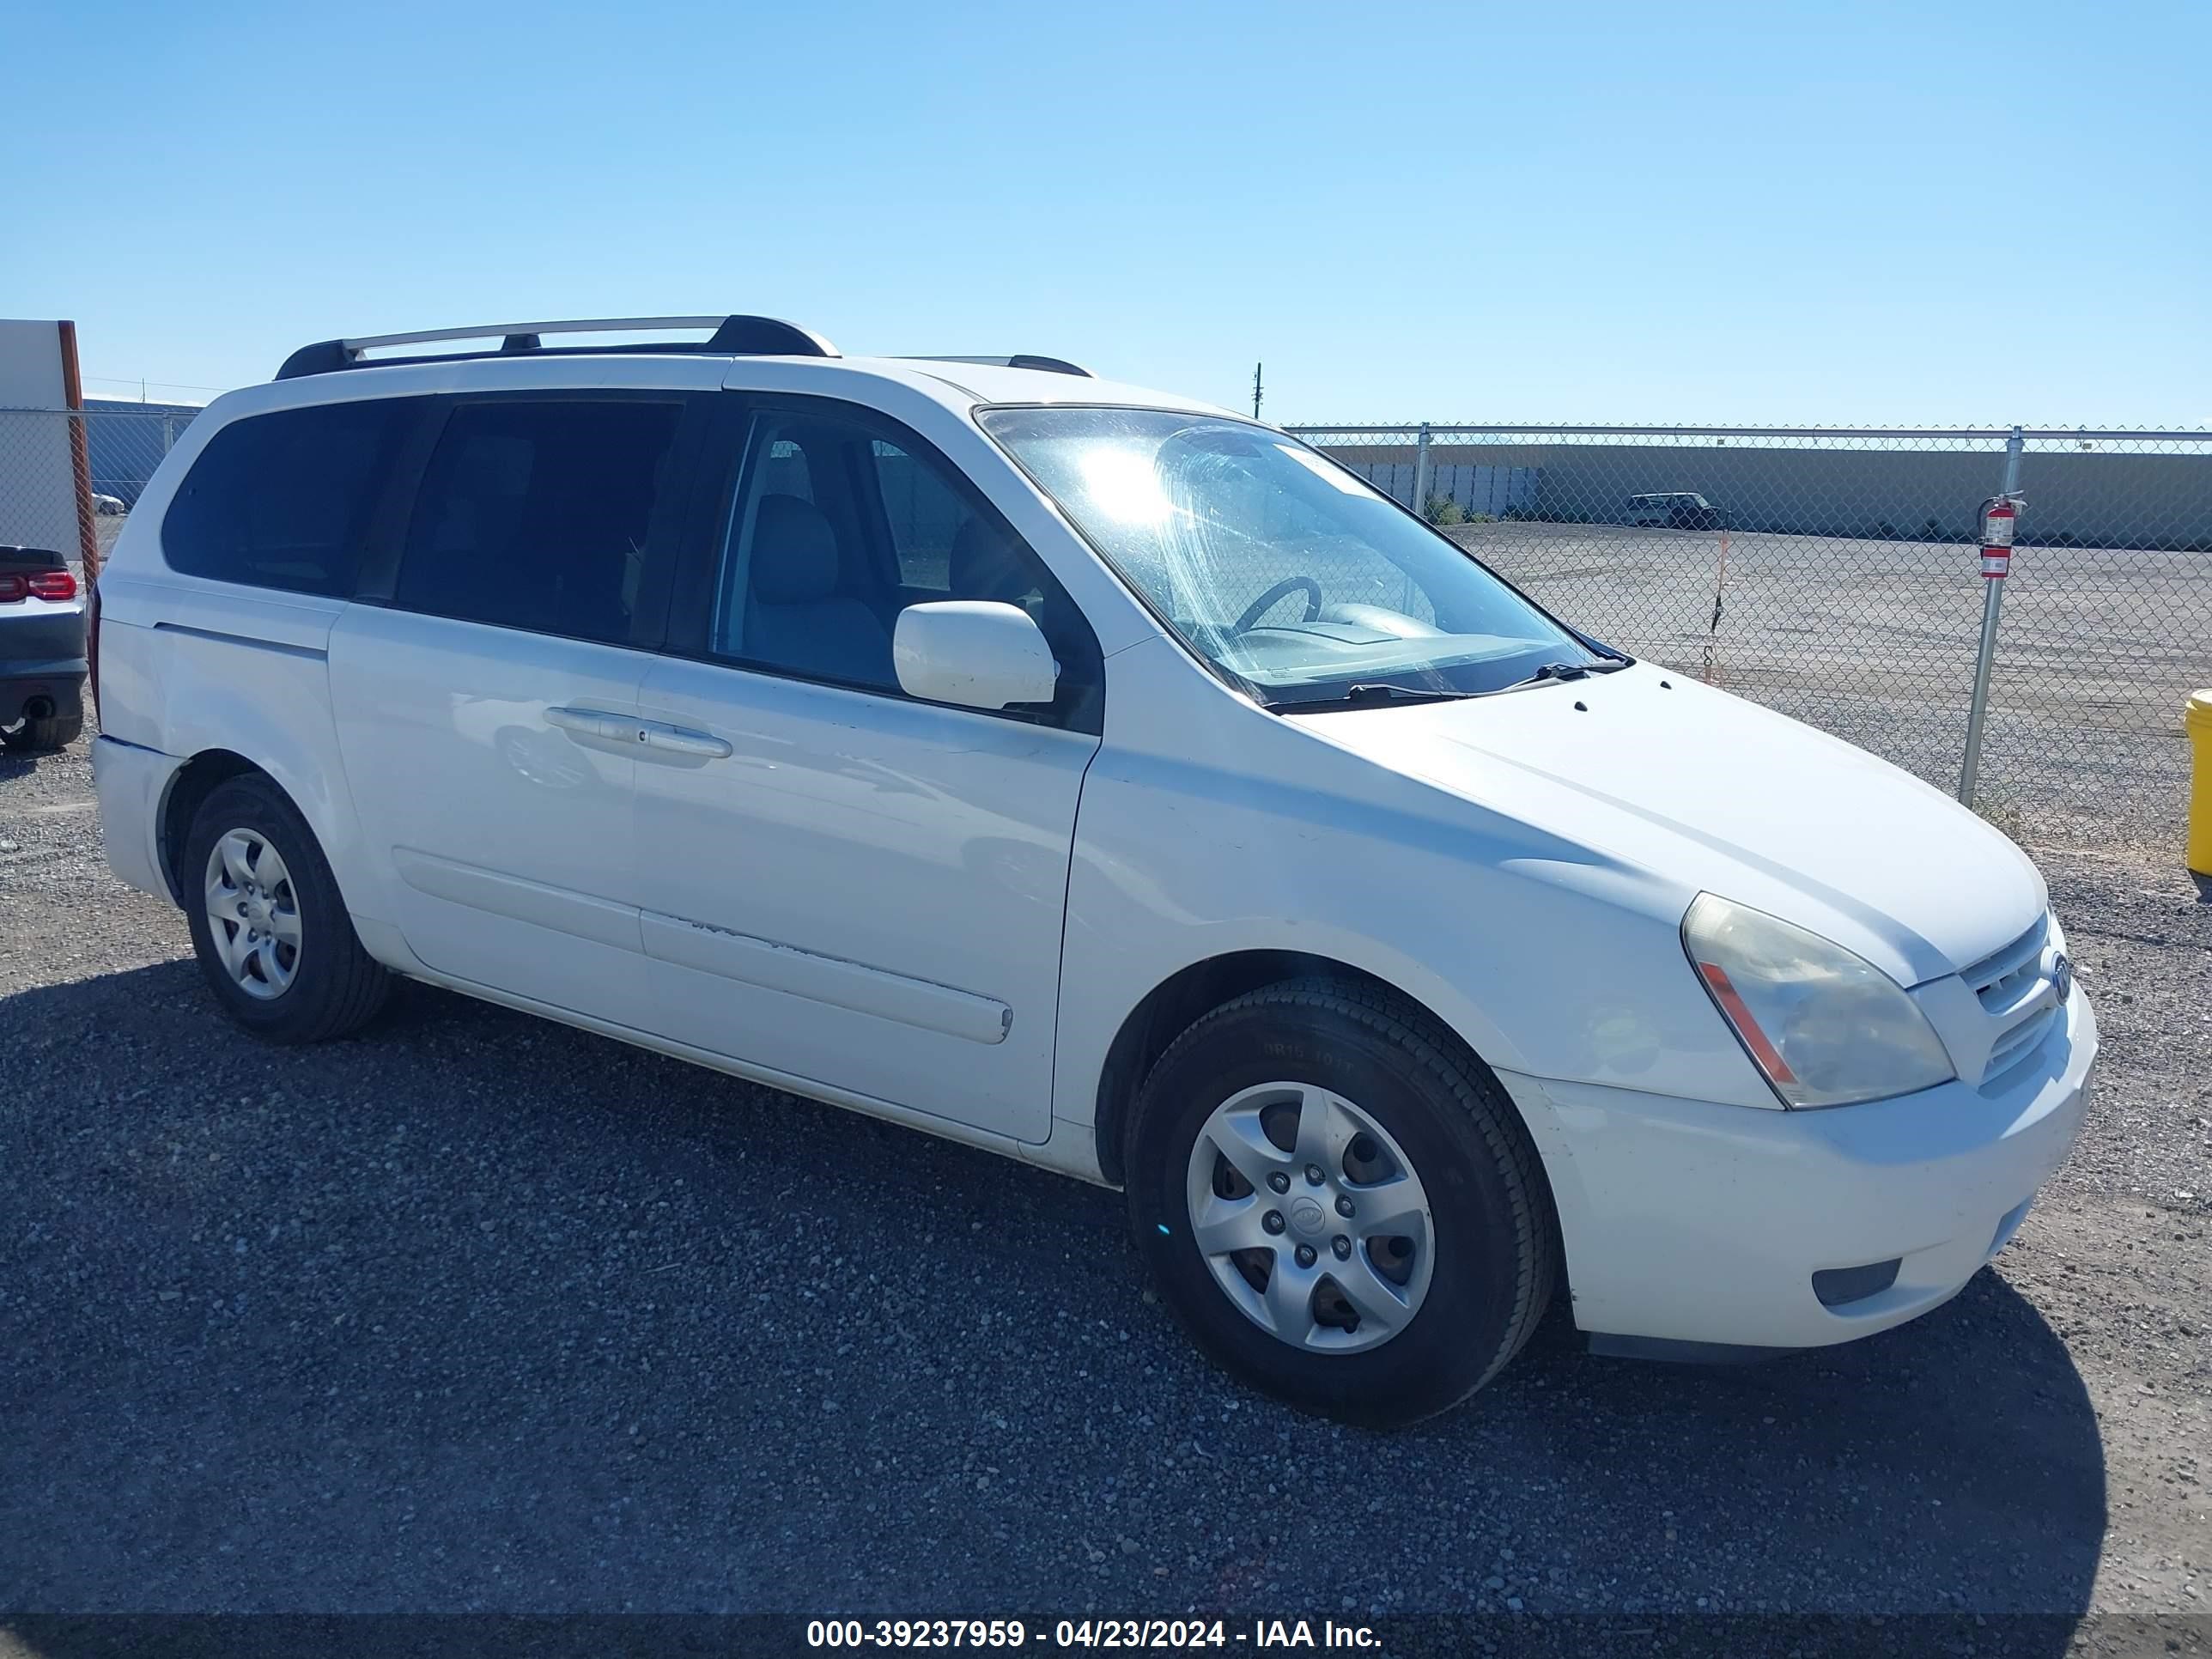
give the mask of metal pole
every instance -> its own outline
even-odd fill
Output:
[[[1256,421],[1260,418],[1262,398],[1262,386],[1261,374],[1264,363],[1255,363],[1253,387],[1253,417]]]
[[[1428,423],[1425,422],[1419,426],[1417,442],[1413,508],[1425,520],[1431,472],[1431,429]]]
[[[1974,802],[1980,753],[2005,580],[1985,578],[1984,611],[1959,796],[1960,802],[1971,808]],[[2017,495],[2023,441],[2021,428],[2013,427],[2007,440],[2002,494],[2008,496]]]

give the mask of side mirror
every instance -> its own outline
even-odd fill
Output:
[[[951,599],[906,606],[897,617],[893,641],[894,664],[901,688],[909,696],[929,701],[994,711],[1011,705],[1049,703],[1054,696],[1059,670],[1042,633],[1029,613],[1010,603]]]

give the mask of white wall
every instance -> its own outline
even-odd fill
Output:
[[[8,411],[62,409],[65,397],[59,330],[56,322],[0,319],[0,544],[33,545],[56,550],[75,560],[81,545],[69,421],[57,415],[13,413]]]

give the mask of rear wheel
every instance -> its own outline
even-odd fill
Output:
[[[1420,1012],[1364,984],[1315,979],[1262,988],[1206,1015],[1179,1038],[1146,1078],[1132,1123],[1127,1194],[1134,1236],[1168,1302],[1204,1349],[1234,1373],[1304,1409],[1377,1426],[1407,1424],[1451,1407],[1487,1382],[1525,1343],[1550,1299],[1558,1253],[1547,1187],[1519,1116],[1489,1071]]]
[[[227,1013],[247,1030],[272,1042],[305,1043],[346,1035],[374,1018],[389,994],[390,975],[360,945],[331,873],[310,829],[283,791],[264,775],[252,774],[229,779],[211,791],[193,817],[179,873],[195,949],[204,975]]]
[[[11,730],[0,732],[0,744],[18,752],[48,752],[64,748],[81,736],[84,724],[82,715],[53,715],[27,719]]]

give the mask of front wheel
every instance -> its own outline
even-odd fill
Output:
[[[1261,988],[1205,1015],[1170,1048],[1143,1085],[1130,1131],[1127,1194],[1134,1236],[1169,1304],[1202,1347],[1233,1373],[1305,1410],[1376,1426],[1402,1425],[1448,1408],[1483,1386],[1524,1345],[1550,1300],[1558,1252],[1549,1191],[1526,1131],[1494,1076],[1425,1016],[1379,991],[1349,981],[1312,979]]]

